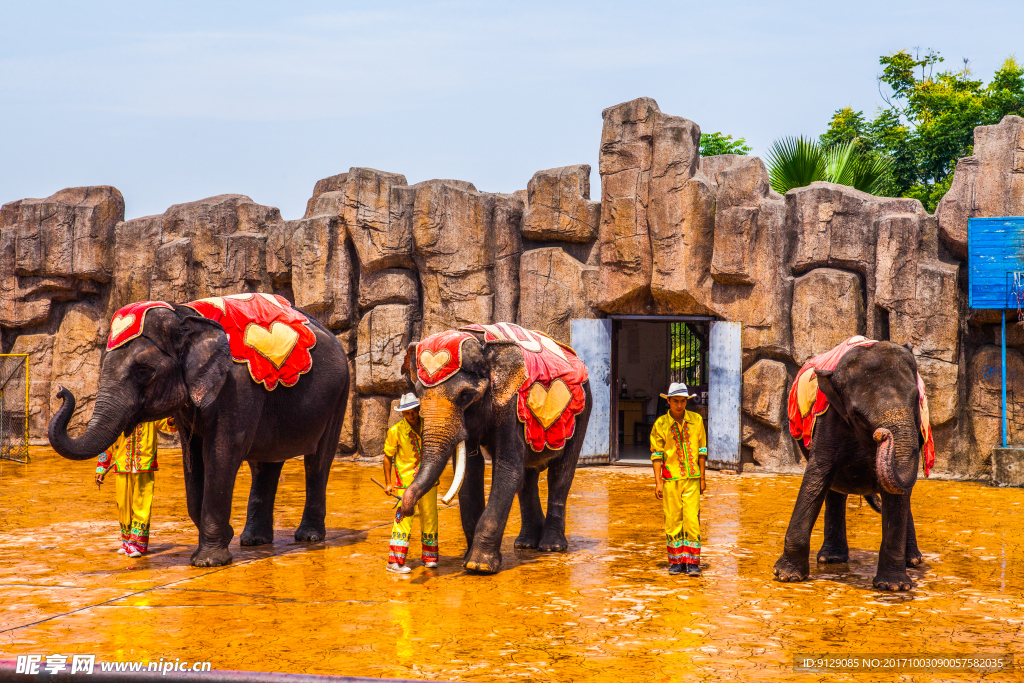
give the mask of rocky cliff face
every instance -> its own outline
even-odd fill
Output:
[[[14,201],[0,208],[0,327],[4,352],[30,353],[32,365],[30,428],[34,439],[44,440],[57,382],[73,388],[81,403],[71,426],[81,428],[90,414],[109,316],[127,302],[149,299],[183,300],[242,291],[276,292],[288,298],[335,331],[349,355],[354,384],[340,452],[378,456],[394,398],[402,391],[399,370],[406,345],[424,335],[467,323],[512,320],[569,341],[569,320],[617,313],[708,314],[743,323],[744,368],[743,439],[748,459],[773,469],[800,464],[785,422],[786,392],[800,363],[854,333],[912,345],[929,392],[940,470],[976,478],[987,474],[989,452],[999,435],[997,319],[966,311],[966,220],[971,216],[1024,215],[1024,120],[1009,116],[998,125],[975,129],[975,155],[961,160],[950,191],[932,217],[914,200],[873,197],[844,186],[816,183],[781,196],[770,190],[765,166],[759,158],[729,155],[699,158],[700,127],[688,120],[663,114],[652,99],[642,98],[606,109],[600,147],[601,201],[591,201],[588,165],[538,171],[524,190],[510,195],[480,192],[468,181],[434,180],[409,186],[403,175],[359,167],[317,182],[303,218],[290,220],[242,195],[225,195],[170,207],[164,214],[123,221],[123,197],[112,187],[70,188],[48,198]],[[1024,389],[1012,392],[1011,437],[1024,436]],[[1024,357],[1024,332],[1013,328],[1011,365]]]

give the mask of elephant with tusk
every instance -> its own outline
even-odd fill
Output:
[[[293,537],[302,543],[325,540],[326,488],[346,409],[349,376],[345,350],[329,330],[276,295],[251,293],[208,298],[180,306],[158,301],[140,302],[124,307],[112,318],[110,338],[101,362],[100,384],[93,414],[85,433],[75,439],[66,431],[75,407],[75,397],[63,386],[57,396],[63,403],[49,424],[49,443],[61,456],[73,460],[92,459],[111,445],[120,433],[130,434],[139,423],[174,416],[181,441],[188,514],[199,531],[199,544],[191,559],[192,566],[220,566],[232,562],[228,546],[234,534],[230,521],[235,476],[244,460],[253,472],[246,522],[240,541],[242,545],[268,544],[274,541],[273,506],[284,460],[304,455],[306,497],[302,520]]]
[[[462,524],[467,543],[464,567],[479,573],[497,573],[502,561],[500,546],[514,496],[518,495],[523,526],[514,547],[563,552],[569,547],[565,534],[565,509],[593,403],[586,368],[572,350],[542,334],[506,322],[493,325],[474,325],[433,335],[408,347],[403,372],[420,400],[423,447],[419,472],[406,490],[400,505],[402,515],[412,514],[418,499],[436,484],[446,464],[455,457],[455,477],[441,501],[450,503],[458,496]],[[546,515],[541,506],[538,485],[540,472],[548,470],[548,502]],[[485,464],[482,451],[492,459],[492,485],[485,505],[484,485]]]

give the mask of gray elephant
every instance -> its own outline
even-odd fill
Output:
[[[908,590],[914,586],[905,569],[922,563],[910,503],[922,452],[926,453],[926,474],[934,456],[924,386],[917,372],[916,360],[909,347],[855,337],[831,351],[830,368],[814,367],[816,359],[802,369],[792,389],[790,405],[791,431],[811,443],[808,449],[802,440],[798,444],[809,460],[785,538],[784,551],[773,570],[780,581],[802,581],[809,576],[810,534],[823,504],[825,508],[824,542],[816,558],[819,563],[848,561],[845,512],[848,495],[866,495],[874,508],[873,494],[881,494],[882,538],[874,587],[885,590]]]
[[[539,333],[506,323],[476,325],[439,333],[409,347],[404,369],[419,399],[423,439],[422,464],[413,482],[408,486],[401,502],[401,514],[411,515],[419,498],[435,485],[448,461],[456,457],[456,475],[446,501],[458,494],[462,524],[468,546],[463,566],[480,573],[497,573],[502,561],[500,546],[513,499],[518,495],[522,525],[515,547],[564,552],[569,547],[565,534],[565,508],[592,408],[592,399],[586,369],[572,350]],[[546,515],[541,506],[538,484],[540,473],[548,470],[548,502]],[[492,457],[492,481],[489,498],[484,495],[485,464],[481,448]]]
[[[75,396],[62,386],[57,396],[64,402],[49,424],[49,442],[58,453],[71,460],[89,460],[110,446],[120,433],[131,433],[139,423],[173,416],[180,432],[188,513],[199,532],[199,546],[190,559],[194,566],[220,566],[232,561],[228,546],[234,534],[230,521],[233,487],[240,464],[247,460],[253,473],[246,522],[240,541],[246,546],[273,542],[273,506],[281,470],[286,459],[304,455],[306,498],[302,520],[294,535],[297,541],[316,542],[325,539],[326,487],[346,408],[349,378],[346,354],[335,336],[317,321],[304,315],[280,296],[244,294],[227,297],[213,297],[183,306],[147,301],[122,308],[112,319],[110,341],[101,362],[100,382],[93,414],[84,435],[73,439],[66,430],[75,407]]]

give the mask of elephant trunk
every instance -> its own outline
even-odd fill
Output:
[[[48,429],[48,439],[53,449],[62,456],[68,459],[78,461],[86,460],[96,457],[112,445],[120,434],[127,428],[129,411],[110,398],[109,394],[101,393],[97,399],[93,414],[85,434],[78,438],[72,438],[66,430],[76,407],[76,400],[72,392],[61,386],[57,396],[62,402],[62,406],[50,421]]]
[[[441,500],[447,504],[456,496],[464,475],[466,451],[464,440],[446,439],[439,443],[432,443],[424,439],[423,454],[418,472],[412,483],[407,487],[400,506],[402,514],[406,516],[413,514],[417,502],[427,492],[437,484],[444,469],[454,452],[456,456],[456,475],[451,487]]]
[[[876,466],[880,484],[886,492],[897,495],[909,495],[917,478],[919,454],[916,441],[916,434],[905,434],[910,428],[897,428],[897,439],[888,428],[881,427],[875,430],[873,437],[877,444],[876,459]]]

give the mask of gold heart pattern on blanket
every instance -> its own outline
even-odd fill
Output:
[[[294,348],[299,338],[299,334],[287,324],[275,321],[270,325],[269,329],[255,323],[250,323],[245,329],[243,341],[246,346],[253,349],[262,356],[271,362],[276,368],[280,369]]]
[[[572,399],[572,393],[563,380],[556,378],[546,390],[540,382],[535,382],[528,391],[527,406],[545,429],[549,428],[562,414]]]
[[[129,315],[115,317],[111,322],[111,331],[110,336],[112,339],[117,337],[134,323],[136,318],[134,314],[127,314]]]
[[[438,371],[446,366],[451,359],[451,355],[445,348],[435,353],[425,350],[421,353],[419,359],[420,364],[427,372],[430,377],[436,375]]]

